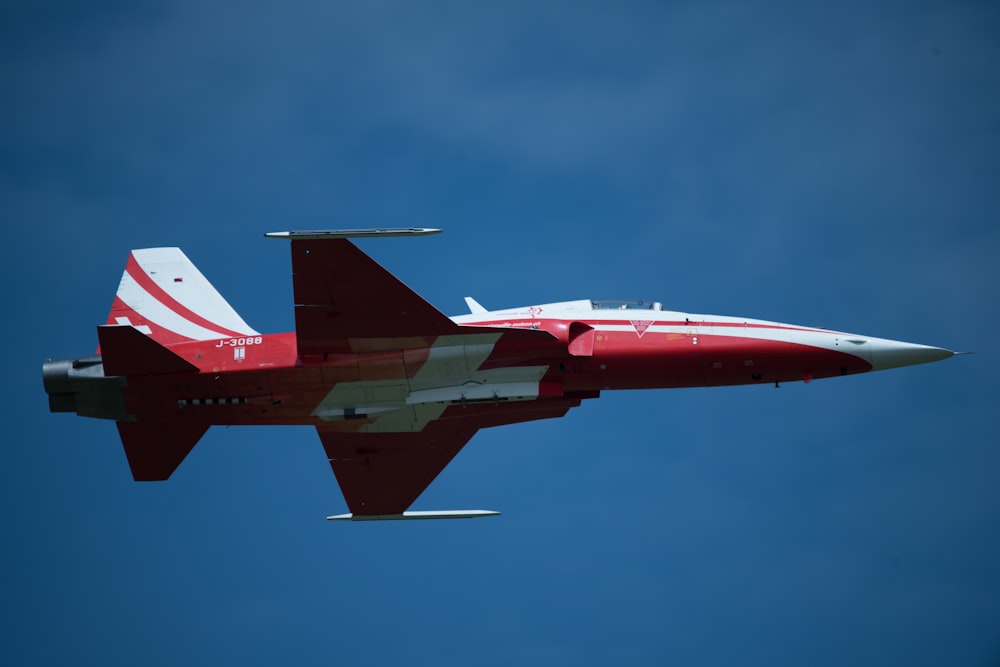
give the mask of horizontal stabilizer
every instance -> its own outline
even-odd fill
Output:
[[[208,429],[208,425],[146,422],[130,422],[118,421],[117,426],[129,463],[135,481],[160,481],[167,480]]]
[[[501,512],[484,510],[453,510],[449,511],[406,511],[400,514],[374,515],[355,515],[350,513],[326,517],[329,520],[371,521],[388,520],[414,520],[468,518],[477,518],[491,516],[498,516]]]
[[[130,325],[104,325],[97,328],[105,376],[127,376],[198,372],[198,368],[175,354],[162,345]]]

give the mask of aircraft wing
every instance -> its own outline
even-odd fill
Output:
[[[348,240],[355,237],[435,234],[441,230],[415,228],[411,229],[323,231],[309,232],[272,232],[265,236],[291,239],[297,349],[300,356],[321,356],[333,354],[390,351],[424,348],[438,336],[482,333],[484,328],[458,325],[426,301]],[[505,343],[532,347],[555,345],[556,339],[543,330],[506,329],[501,335]]]
[[[290,238],[291,246],[298,355],[306,361],[326,359],[330,356],[377,353],[360,364],[358,378],[335,383],[312,414],[324,421],[316,427],[353,518],[401,517],[405,511],[480,428],[563,415],[587,396],[565,397],[560,384],[549,380],[549,364],[538,359],[552,359],[566,347],[547,331],[458,325],[406,286],[347,239],[360,236],[428,234],[439,230],[400,229],[271,233],[267,236]],[[488,363],[497,347],[503,347],[509,364],[497,367]]]
[[[380,432],[377,421],[353,431],[350,422],[320,426],[317,430],[348,507],[354,517],[375,516],[399,516],[408,508],[480,428],[562,416],[571,408],[580,404],[582,398],[554,398],[527,402],[450,406],[438,418],[428,423],[419,431]]]
[[[414,292],[345,238],[291,233],[291,240],[296,332],[299,354],[304,356],[403,349],[426,346],[428,339],[457,332],[460,327]]]

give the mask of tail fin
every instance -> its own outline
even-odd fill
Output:
[[[258,335],[234,310],[179,248],[152,248],[132,250],[124,271],[107,321],[109,325],[131,325],[162,345],[191,341]]]

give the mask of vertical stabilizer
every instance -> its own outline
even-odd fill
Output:
[[[179,248],[151,248],[133,250],[130,255],[107,321],[108,325],[131,325],[163,345],[199,340],[260,335],[244,321]]]

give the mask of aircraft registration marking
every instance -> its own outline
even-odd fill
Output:
[[[263,340],[263,336],[257,336],[253,337],[223,339],[219,341],[215,347],[220,348],[227,346],[235,348],[262,344]]]

